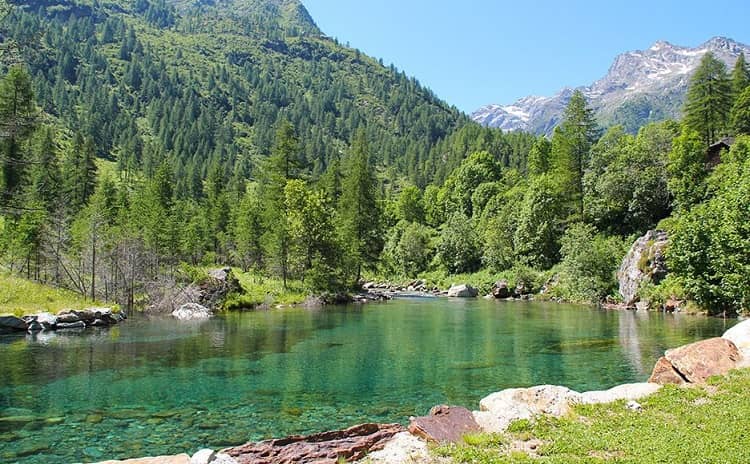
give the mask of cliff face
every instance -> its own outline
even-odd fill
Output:
[[[666,232],[658,230],[651,230],[635,242],[625,257],[617,274],[619,285],[619,291],[625,305],[634,305],[638,300],[638,290],[644,282],[652,282],[657,284],[668,274],[664,254],[664,250],[668,242],[668,236]]]

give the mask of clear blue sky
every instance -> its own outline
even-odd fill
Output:
[[[443,99],[469,113],[486,103],[510,103],[526,95],[551,95],[564,86],[573,87],[590,83],[604,75],[616,55],[624,51],[649,48],[656,40],[666,40],[677,45],[696,46],[715,36],[724,36],[750,44],[750,0],[647,0],[601,0],[597,2],[578,0],[539,1],[533,0],[465,0],[461,1],[425,0],[302,0],[321,29],[327,34],[401,69],[418,79]]]

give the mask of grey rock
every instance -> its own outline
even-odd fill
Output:
[[[662,386],[654,383],[636,383],[634,384],[628,384],[620,385],[605,391],[591,391],[582,393],[580,402],[584,404],[591,404],[608,403],[621,400],[637,400],[648,396],[658,391]]]
[[[447,296],[457,298],[473,298],[478,296],[478,290],[467,284],[462,284],[460,285],[453,285],[448,291]]]
[[[559,417],[569,413],[572,404],[579,403],[582,397],[580,393],[561,386],[545,385],[528,388],[520,388],[508,389],[489,395],[480,401],[480,411],[475,411],[474,416],[476,421],[485,432],[498,433],[505,431],[512,421],[522,419],[531,419],[541,414]]]
[[[401,464],[430,463],[434,462],[431,458],[428,447],[427,442],[415,436],[408,432],[402,432],[397,434],[390,440],[385,445],[381,450],[372,452],[364,459],[361,462],[368,464]]]
[[[44,330],[54,330],[57,325],[58,321],[58,317],[48,312],[43,312],[36,315],[36,319],[39,324],[41,324]]]
[[[214,461],[216,457],[216,451],[209,449],[202,449],[191,456],[190,460],[190,464],[208,464]]]
[[[172,316],[182,321],[197,320],[204,320],[210,318],[212,315],[211,311],[206,307],[196,303],[186,303],[172,313]]]
[[[29,321],[27,328],[28,333],[29,332],[39,332],[43,330],[44,328],[37,320],[33,319],[34,320]]]
[[[57,320],[58,324],[63,323],[73,323],[81,321],[81,318],[75,313],[71,311],[69,312],[62,312],[57,315]]]
[[[22,319],[13,315],[0,315],[0,330],[5,329],[5,330],[22,331],[26,331],[28,328],[28,323]]]
[[[619,284],[619,291],[625,305],[632,305],[638,302],[638,291],[645,282],[650,282],[657,284],[668,274],[664,255],[664,251],[668,243],[668,236],[666,232],[657,230],[651,230],[637,240],[626,255],[617,273],[617,277]]]
[[[643,408],[642,407],[638,402],[632,400],[627,402],[626,407],[627,409],[640,412]]]
[[[723,338],[734,343],[743,356],[743,358],[740,363],[740,367],[750,367],[750,318],[738,324],[726,331],[722,337]]]
[[[86,328],[86,326],[85,322],[78,320],[80,321],[75,322],[65,323],[58,323],[56,329],[59,330],[77,329],[81,329]]]

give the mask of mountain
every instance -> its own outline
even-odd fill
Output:
[[[71,140],[75,132],[92,139],[99,157],[115,161],[120,175],[131,179],[149,175],[166,159],[174,169],[177,181],[175,190],[180,198],[201,198],[208,173],[219,168],[223,182],[241,185],[244,179],[256,178],[264,158],[271,152],[275,131],[282,120],[289,120],[296,129],[307,177],[319,177],[332,160],[337,160],[347,151],[354,132],[365,128],[375,160],[383,170],[391,169],[396,179],[404,177],[421,186],[431,181],[442,163],[443,154],[433,153],[437,143],[471,120],[401,71],[325,36],[298,0],[13,0],[14,12],[3,24],[0,41],[21,44],[21,55],[31,74],[37,103]]]
[[[580,88],[595,111],[600,122],[604,125],[623,124],[631,133],[649,121],[679,117],[690,78],[705,53],[711,51],[731,68],[741,52],[750,55],[750,47],[727,38],[716,37],[695,48],[682,47],[663,41],[657,42],[648,49],[628,52],[618,56],[605,76],[591,85]],[[472,119],[486,126],[502,128],[507,131],[529,131],[540,134],[551,133],[557,123],[573,92],[569,87],[550,97],[529,96],[523,98],[510,105],[487,105],[472,113]]]

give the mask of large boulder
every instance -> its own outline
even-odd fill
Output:
[[[668,236],[666,232],[659,230],[650,230],[644,236],[637,239],[625,257],[617,273],[619,285],[619,291],[626,305],[634,305],[638,299],[637,293],[643,282],[652,282],[657,285],[667,274],[667,270],[664,253],[668,240]]]
[[[434,462],[430,455],[427,442],[407,432],[402,432],[397,434],[385,444],[383,448],[367,455],[363,460],[357,461],[366,464],[407,464],[430,463]]]
[[[448,291],[447,296],[455,298],[473,298],[478,296],[478,290],[467,284],[462,284],[460,285],[452,285]]]
[[[319,463],[337,464],[341,458],[348,462],[362,459],[372,451],[383,449],[387,443],[397,434],[404,431],[403,427],[398,424],[363,424],[344,430],[327,432],[305,436],[296,436],[248,444],[223,450],[222,452],[230,456],[239,464],[256,464]]]
[[[182,321],[201,320],[209,319],[212,315],[211,311],[206,307],[196,303],[186,303],[172,313],[172,316]]]
[[[26,331],[28,328],[28,323],[24,320],[20,318],[13,315],[0,315],[0,331],[4,330],[9,331]]]
[[[511,422],[521,419],[531,419],[539,415],[549,415],[557,417],[565,415],[570,411],[571,405],[580,402],[582,397],[580,393],[561,386],[544,385],[527,388],[520,388],[508,389],[491,394],[480,401],[480,411],[474,412],[475,419],[484,431],[492,433],[500,433],[506,430]]]
[[[481,431],[480,427],[469,410],[461,407],[454,407],[441,405],[432,408],[428,416],[410,418],[409,430],[412,434],[434,443],[461,443],[464,435]]]
[[[500,280],[494,284],[492,288],[492,293],[491,291],[493,297],[499,299],[503,299],[510,298],[512,295],[509,286],[508,282],[505,280]]]
[[[733,342],[724,338],[712,338],[667,351],[664,357],[657,362],[649,382],[660,383],[703,383],[708,378],[715,375],[723,375],[734,368],[742,367],[743,356]],[[674,372],[670,371],[669,366],[671,366]]]
[[[732,342],[739,350],[743,356],[743,367],[750,367],[750,319],[738,324],[726,331],[722,337],[723,338]]]

